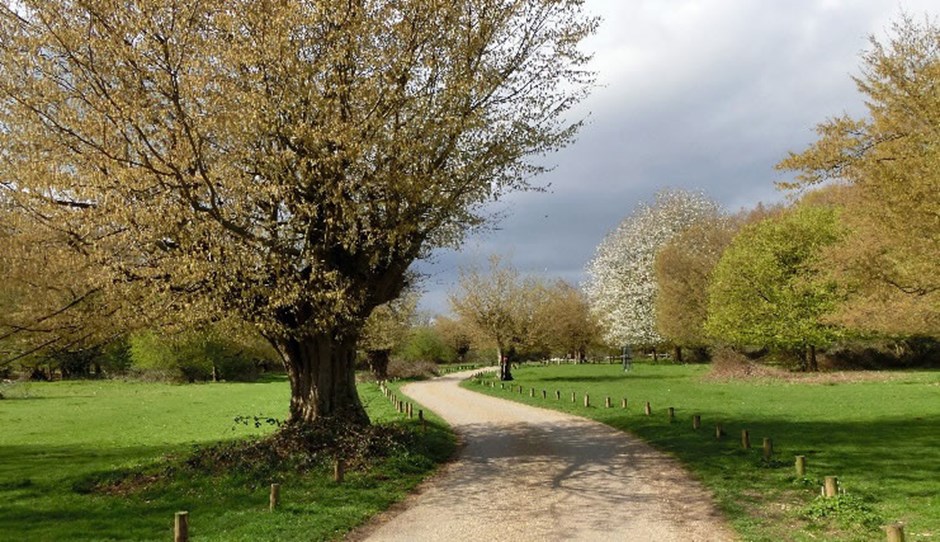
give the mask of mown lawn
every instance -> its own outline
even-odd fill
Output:
[[[267,511],[269,486],[239,474],[212,476],[187,473],[129,491],[100,492],[92,489],[96,482],[126,472],[174,463],[198,445],[271,432],[273,426],[235,423],[236,416],[284,419],[289,394],[287,382],[280,377],[266,382],[177,385],[135,382],[96,381],[19,384],[4,391],[8,398],[0,401],[0,540],[171,540],[174,512],[189,510],[191,538],[204,541],[327,540],[336,538],[401,498],[454,450],[451,433],[433,416],[429,431],[414,446],[360,470],[351,470],[342,486],[333,483],[328,465],[310,474],[280,473],[282,506],[274,513]],[[374,422],[418,425],[402,419],[373,384],[362,384],[359,392]]]
[[[624,373],[619,365],[570,365],[521,368],[514,372],[513,390],[466,382],[472,390],[590,417],[637,435],[677,457],[709,487],[743,539],[768,541],[789,540],[885,540],[882,523],[904,521],[907,541],[940,540],[940,372],[908,372],[887,374],[885,380],[849,383],[812,383],[765,380],[756,382],[716,382],[701,379],[709,367],[634,364],[632,372]],[[838,507],[817,499],[824,476],[838,476],[846,496],[838,498]],[[762,438],[771,437],[776,455],[769,463],[761,459]],[[795,455],[807,456],[807,476],[798,480],[793,466]],[[753,449],[742,449],[741,429],[748,429]],[[692,430],[692,415],[701,414],[702,428]],[[667,413],[670,406],[675,408],[675,421],[670,424]],[[715,425],[720,423],[726,435],[717,439]],[[582,406],[585,392],[591,396],[591,407]],[[643,413],[646,400],[652,405],[652,416]],[[628,410],[621,409],[621,399],[628,398]],[[606,397],[611,396],[613,408],[605,408]],[[571,391],[577,392],[577,402],[571,402]],[[561,391],[562,400],[555,400],[555,390]],[[541,399],[544,388],[549,398]]]

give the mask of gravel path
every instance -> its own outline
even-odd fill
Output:
[[[457,459],[402,505],[352,535],[352,539],[375,541],[491,541],[544,540],[705,541],[709,542],[735,539],[703,488],[669,458],[631,436],[595,421],[486,396],[460,388],[458,383],[470,373],[461,373],[407,385],[402,391],[449,422],[465,443]]]

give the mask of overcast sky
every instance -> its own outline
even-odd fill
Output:
[[[575,144],[549,158],[556,169],[536,181],[551,188],[547,193],[515,193],[492,208],[505,215],[494,230],[470,237],[460,251],[442,250],[415,267],[424,275],[421,308],[431,313],[448,314],[447,293],[455,288],[459,267],[485,261],[489,254],[503,254],[520,272],[579,283],[598,243],[641,201],[648,201],[661,188],[699,189],[731,210],[785,198],[772,184],[782,176],[772,168],[789,150],[800,151],[815,139],[814,126],[831,115],[864,113],[863,103],[850,77],[859,73],[860,53],[868,47],[868,35],[884,38],[903,11],[917,17],[937,15],[936,0],[587,0],[587,9],[603,18],[599,31],[584,47],[593,53],[599,86],[575,113],[588,119]]]

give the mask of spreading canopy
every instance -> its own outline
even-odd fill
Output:
[[[306,419],[347,406],[363,416],[352,385],[351,352],[362,322],[374,307],[398,296],[410,264],[435,246],[458,243],[466,229],[482,222],[485,202],[510,190],[527,189],[529,178],[543,169],[528,158],[554,150],[571,141],[579,125],[566,122],[564,114],[583,96],[591,80],[578,44],[596,25],[577,0],[334,0],[289,2],[242,0],[182,2],[175,0],[25,0],[0,5],[0,182],[17,208],[52,231],[65,232],[69,244],[102,270],[96,281],[102,288],[151,286],[159,294],[185,298],[186,314],[216,314],[229,310],[258,325],[287,358],[293,386],[292,415]]]

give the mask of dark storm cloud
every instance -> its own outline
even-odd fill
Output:
[[[425,274],[423,307],[430,312],[447,312],[446,292],[453,289],[460,266],[483,262],[492,253],[505,254],[520,271],[578,283],[599,241],[641,201],[649,200],[658,190],[668,187],[701,190],[731,210],[785,198],[772,184],[785,176],[772,167],[790,151],[799,151],[815,139],[813,126],[830,116],[865,112],[850,75],[858,73],[859,54],[868,47],[868,35],[882,36],[903,9],[918,17],[928,10],[931,2],[857,1],[643,1],[588,1],[589,8],[604,17],[604,24],[586,48],[594,51],[599,87],[574,114],[588,119],[576,144],[546,159],[556,169],[538,180],[549,192],[513,194],[493,209],[507,214],[494,230],[470,238],[460,252],[442,251],[416,267]]]

